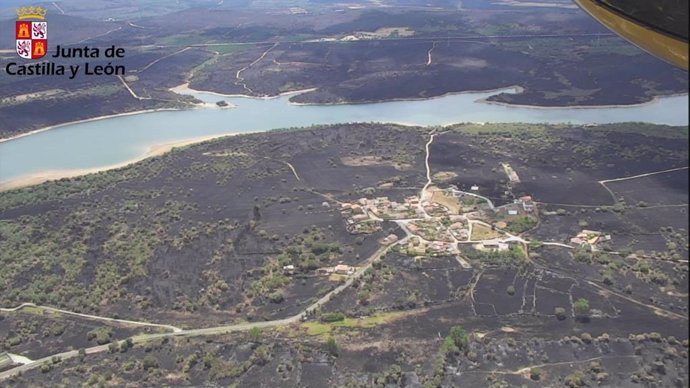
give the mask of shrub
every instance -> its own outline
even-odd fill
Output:
[[[43,373],[47,373],[51,371],[52,369],[52,364],[48,362],[45,362],[41,364],[40,371]]]
[[[269,295],[269,297],[270,301],[274,303],[282,303],[284,300],[284,296],[282,292],[281,291],[277,291]]]
[[[119,349],[121,353],[124,353],[134,346],[133,342],[131,338],[127,338],[126,340],[121,342],[119,345]]]
[[[571,388],[577,388],[582,387],[585,385],[584,380],[584,375],[581,371],[577,371],[565,377],[565,385]]]
[[[271,348],[265,345],[260,345],[255,351],[251,357],[251,363],[262,366],[268,363],[271,359],[272,355]]]
[[[326,322],[334,322],[343,321],[345,318],[345,314],[344,314],[340,312],[334,312],[330,313],[327,313],[323,315],[322,314],[321,321]]]
[[[261,334],[261,330],[259,327],[253,326],[249,331],[249,336],[252,342],[258,342],[260,338]]]
[[[568,317],[567,316],[565,308],[561,307],[556,307],[554,311],[555,315],[556,316],[558,320],[564,320]]]
[[[537,367],[534,367],[530,369],[530,378],[535,381],[539,381],[541,378],[543,372],[541,368]]]
[[[158,368],[159,364],[159,363],[158,359],[154,356],[150,355],[148,355],[144,357],[143,361],[142,366],[144,370],[149,370],[154,368]]]
[[[334,356],[338,356],[338,346],[336,341],[334,337],[329,337],[326,343],[326,348],[327,352]]]

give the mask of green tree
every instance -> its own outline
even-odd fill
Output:
[[[583,298],[579,298],[574,304],[574,309],[576,314],[580,320],[584,320],[584,321],[588,320],[588,316],[590,309],[589,301],[587,299]]]
[[[331,355],[336,356],[338,355],[338,345],[334,337],[333,338],[332,336],[327,339],[326,344],[326,349]]]
[[[591,263],[592,261],[592,257],[591,250],[584,246],[582,246],[576,250],[574,257],[576,261],[586,263]]]
[[[87,333],[87,339],[89,340],[96,339],[96,341],[99,345],[103,345],[109,343],[112,337],[112,329],[108,327],[103,326],[92,330]]]
[[[469,337],[467,333],[463,327],[459,326],[453,326],[450,331],[449,336],[448,336],[456,347],[461,350],[465,350],[469,342]]]
[[[580,371],[577,371],[565,377],[565,385],[571,388],[577,388],[582,387],[585,385],[584,378],[584,373]]]
[[[134,346],[133,342],[131,338],[127,338],[126,340],[122,341],[119,345],[119,349],[121,353],[124,353]]]
[[[370,293],[370,291],[366,288],[362,289],[358,294],[358,298],[359,304],[363,305],[367,305],[369,301]]]

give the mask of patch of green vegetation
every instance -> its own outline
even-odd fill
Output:
[[[506,228],[509,232],[519,234],[527,231],[533,228],[537,225],[537,221],[533,218],[528,216],[520,216],[509,221]]]
[[[217,52],[221,55],[224,55],[232,53],[236,53],[242,51],[251,46],[244,44],[224,44],[220,45],[215,45],[209,46],[210,49]]]
[[[586,132],[609,132],[634,133],[651,137],[657,137],[673,139],[688,139],[689,135],[689,126],[678,126],[660,125],[641,122],[628,122],[624,123],[601,124],[595,127],[587,128]]]
[[[586,57],[603,54],[611,54],[629,56],[633,56],[640,55],[640,51],[632,45],[621,39],[616,37],[596,37],[586,42],[580,39],[574,40],[567,38],[531,38],[528,40],[502,40],[499,44],[501,48],[509,50],[522,52],[537,58],[556,58],[561,61],[576,61]]]
[[[470,248],[462,251],[463,255],[469,259],[469,260],[481,262],[483,264],[487,265],[510,266],[519,267],[527,263],[527,256],[522,246],[513,246],[506,250],[502,251],[483,251]]]
[[[432,377],[425,382],[424,387],[427,388],[434,388],[441,387],[445,374],[446,365],[451,357],[461,353],[467,353],[470,339],[469,335],[462,326],[453,326],[450,330],[449,334],[445,337],[434,362],[434,368]]]
[[[111,342],[113,334],[112,329],[108,327],[103,326],[92,330],[87,333],[87,338],[89,341],[94,340],[100,345],[103,345]]]
[[[307,329],[307,334],[314,336],[321,336],[330,333],[336,328],[356,329],[361,328],[371,328],[388,323],[405,315],[405,312],[389,312],[387,313],[379,314],[372,316],[359,319],[357,318],[351,318],[343,316],[337,315],[338,320],[329,322],[315,322],[317,321],[303,323],[302,326]]]
[[[311,336],[321,336],[329,333],[333,330],[333,325],[323,323],[314,321],[315,322],[306,322],[301,325],[307,329],[307,334]]]
[[[43,308],[34,306],[26,306],[21,309],[21,312],[24,313],[39,315],[43,315],[45,311]]]
[[[526,123],[488,123],[484,124],[476,123],[464,123],[462,124],[453,125],[448,128],[454,131],[471,134],[492,134],[515,135],[520,135],[525,133],[538,134],[545,134],[548,130],[557,129],[562,129],[568,126],[564,124],[556,125]]]
[[[501,237],[503,234],[494,228],[490,227],[480,224],[475,224],[472,229],[471,239],[475,241],[485,240],[489,240]]]
[[[170,35],[164,36],[159,39],[157,43],[161,45],[168,46],[192,46],[190,45],[209,43],[201,34],[189,33],[183,33],[185,34]]]

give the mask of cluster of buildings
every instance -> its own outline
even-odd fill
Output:
[[[385,219],[399,219],[412,218],[421,216],[421,212],[419,208],[419,198],[416,196],[412,196],[405,198],[404,202],[400,203],[395,201],[391,201],[388,197],[379,197],[372,199],[361,198],[358,203],[366,208],[378,217]]]
[[[469,240],[469,226],[466,218],[457,215],[453,215],[449,217],[451,223],[448,228],[448,231],[452,234],[455,239],[463,241],[465,240]]]
[[[403,252],[411,256],[440,256],[453,255],[458,253],[457,244],[452,242],[444,241],[427,241],[417,236],[413,236],[408,239],[406,243],[402,248],[402,252]]]
[[[525,213],[533,213],[535,209],[535,205],[533,200],[531,196],[524,196],[517,199],[516,203],[519,203]]]
[[[394,243],[398,241],[398,236],[394,234],[391,234],[386,237],[380,240],[379,243],[382,245],[389,245]]]
[[[345,220],[348,231],[353,234],[366,233],[373,233],[381,229],[380,221],[386,219],[402,219],[413,218],[422,216],[422,212],[419,207],[419,197],[413,196],[405,199],[403,203],[392,201],[387,197],[378,197],[373,199],[361,198],[353,203],[343,203],[341,206],[341,214]]]
[[[407,229],[413,234],[421,237],[426,240],[435,241],[453,241],[452,237],[448,232],[447,228],[439,221],[431,219],[425,219],[423,220],[418,220],[412,221],[406,224]]]
[[[510,219],[517,216],[523,216],[533,214],[535,213],[535,205],[533,200],[531,196],[524,196],[517,199],[512,203],[507,204],[496,208],[495,214],[497,218],[502,219]],[[507,225],[506,222],[499,222],[496,227],[503,228]],[[498,225],[503,223],[503,226]]]
[[[433,217],[438,217],[446,215],[448,213],[448,209],[445,207],[435,202],[428,201],[424,201],[422,205],[425,212],[429,215]]]
[[[602,242],[611,240],[611,236],[598,231],[587,230],[583,230],[570,240],[571,243],[576,246],[589,246],[593,251],[597,251],[597,246]]]
[[[371,214],[366,206],[359,203],[343,203],[340,212],[345,221],[348,232],[354,234],[366,234],[375,232],[381,230],[381,224],[380,220]]]
[[[333,267],[328,267],[318,268],[316,271],[316,275],[323,276],[327,276],[332,274],[343,275],[348,276],[354,274],[356,269],[355,267],[344,264],[341,263]]]
[[[325,276],[333,274],[342,275],[348,276],[354,274],[356,267],[341,263],[333,267],[325,267],[319,268],[314,271],[317,276]],[[284,265],[283,268],[283,273],[287,275],[294,275],[296,269],[294,265]]]

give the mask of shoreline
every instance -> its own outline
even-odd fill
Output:
[[[316,103],[304,103],[288,101],[289,105],[300,106],[327,106],[350,105],[355,105],[374,104],[394,102],[417,101],[433,100],[455,95],[470,94],[475,94],[494,93],[512,89],[516,92],[512,94],[520,94],[525,90],[521,86],[515,85],[511,86],[486,90],[475,90],[448,92],[437,96],[427,97],[416,97],[396,98],[379,101],[346,102]],[[479,102],[483,99],[480,99],[476,102]]]
[[[689,93],[675,93],[661,96],[657,95],[653,96],[649,101],[632,104],[590,105],[555,106],[543,106],[535,105],[515,104],[498,101],[491,101],[486,98],[478,100],[476,102],[487,104],[503,106],[510,108],[530,109],[541,110],[586,109],[625,109],[642,107],[659,103],[663,98],[667,98],[683,96],[689,96]]]
[[[215,103],[203,102],[201,103],[193,104],[194,108],[160,108],[134,111],[96,117],[57,124],[33,130],[7,138],[0,138],[0,143],[7,142],[61,127],[120,117],[167,111],[180,111],[196,109],[233,109],[238,107],[230,102],[228,107],[218,107]],[[658,103],[662,98],[666,98],[690,95],[689,93],[673,93],[673,94],[653,96],[650,101],[640,103],[623,105],[585,105],[563,106],[546,106],[514,104],[497,101],[490,101],[485,98],[479,99],[474,102],[525,109],[545,110],[568,109],[600,109],[623,108],[634,108]],[[441,95],[430,97],[406,98],[399,98],[380,101],[354,102],[314,103],[303,103],[288,101],[288,104],[295,106],[327,106],[373,104],[391,102],[431,100],[453,95],[489,93],[512,89],[518,94],[524,92],[524,87],[513,85],[503,88],[474,91],[448,92]],[[258,97],[238,94],[230,95],[207,91],[202,91],[189,88],[189,83],[184,83],[168,90],[184,95],[192,95],[196,93],[207,94],[229,98],[245,98],[259,100],[268,100],[275,99],[285,96],[302,94],[319,89],[314,88],[285,92],[274,96]]]
[[[65,178],[71,178],[118,169],[137,163],[149,158],[165,154],[177,148],[200,143],[218,138],[256,132],[244,132],[240,133],[228,133],[204,136],[177,140],[164,143],[155,144],[148,146],[145,152],[128,160],[119,163],[91,168],[63,170],[49,170],[1,182],[0,183],[0,192],[23,188],[38,185],[49,181],[53,181]]]
[[[517,104],[508,103],[499,101],[489,101],[488,97],[475,100],[475,102],[524,109],[547,110],[570,109],[601,109],[632,108],[641,107],[657,103],[664,98],[683,96],[690,96],[689,92],[683,93],[675,93],[664,95],[655,95],[649,101],[631,104],[589,105],[574,105],[548,106]],[[288,101],[289,105],[300,106],[327,106],[350,105],[372,104],[392,102],[413,101],[420,101],[431,100],[455,95],[493,93],[512,89],[515,92],[509,94],[518,94],[523,93],[525,89],[518,85],[514,85],[495,89],[483,90],[472,90],[456,92],[447,92],[438,96],[424,97],[397,98],[380,101],[346,102],[318,103],[304,103]]]
[[[53,125],[41,128],[7,138],[0,139],[0,143],[7,142],[31,135],[66,126],[79,124],[103,120],[120,117],[151,113],[169,111],[181,111],[184,109],[172,108],[160,108],[154,109],[141,110],[101,116],[85,119],[72,121]]]
[[[181,139],[149,145],[144,152],[132,158],[119,163],[91,168],[64,170],[49,170],[5,181],[0,181],[0,192],[33,186],[50,181],[81,176],[113,170],[131,165],[152,157],[163,155],[176,148],[201,143],[207,141],[230,136],[269,132],[283,128],[274,128],[268,130],[240,132],[232,132]],[[126,116],[161,111],[177,111],[181,109],[164,109],[159,109],[131,112],[78,121],[73,123],[86,122],[122,116]],[[407,127],[425,127],[421,125],[402,121],[387,121],[383,122],[372,122],[384,125],[389,124]],[[45,128],[15,137],[22,137],[30,134],[72,124],[71,122],[59,125]],[[655,96],[653,100],[639,105],[646,105],[656,103],[664,97]],[[441,123],[442,127],[459,124],[458,122]],[[560,109],[552,107],[539,107],[535,109]],[[482,125],[492,122],[469,122]],[[680,96],[687,95],[687,92],[673,95]],[[505,104],[500,102],[488,102],[486,103]],[[0,141],[8,141],[12,139],[4,139]]]
[[[310,88],[284,92],[271,96],[254,96],[239,94],[224,94],[216,92],[193,89],[189,87],[189,82],[188,82],[169,89],[171,91],[175,93],[184,95],[205,94],[228,98],[243,98],[259,100],[267,100],[276,99],[284,96],[302,94],[316,90],[319,88]]]
[[[73,178],[122,168],[156,156],[164,155],[176,148],[202,143],[206,141],[232,136],[259,133],[265,133],[282,129],[276,128],[265,131],[231,132],[219,134],[176,140],[164,143],[154,144],[147,147],[146,151],[139,155],[125,161],[119,163],[91,168],[63,170],[48,170],[33,174],[5,181],[0,181],[0,193],[11,190],[24,188],[41,184],[46,182],[53,181],[65,178]],[[421,127],[417,124],[402,122],[381,122],[381,124],[391,124],[406,127]],[[445,125],[452,125],[452,123]]]

